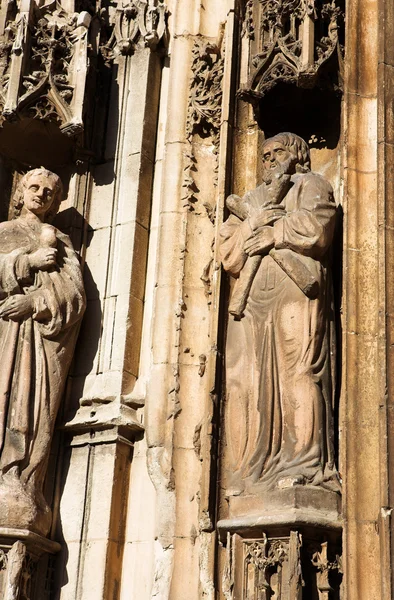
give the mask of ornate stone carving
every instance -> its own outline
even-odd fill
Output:
[[[245,543],[245,568],[247,569],[250,564],[256,569],[265,571],[269,568],[280,566],[288,557],[289,549],[288,544],[282,540],[274,540],[269,543],[267,538],[265,535],[262,540]]]
[[[26,545],[22,541],[17,541],[12,546],[7,556],[7,565],[8,563],[5,585],[5,596],[6,600],[32,600],[31,591],[31,582],[34,565],[32,560],[27,551]]]
[[[333,304],[330,265],[330,249],[334,233],[336,209],[331,186],[323,177],[310,171],[310,158],[308,145],[295,134],[284,133],[267,140],[263,145],[264,183],[241,198],[231,195],[226,202],[232,216],[220,228],[220,250],[224,268],[235,280],[229,307],[230,315],[226,347],[226,431],[231,476],[227,484],[228,494],[239,494],[245,489],[255,491],[306,484],[326,487],[339,492],[339,482],[334,459],[333,436],[333,403],[335,383],[335,346]]]
[[[198,191],[193,175],[196,162],[192,145],[193,136],[198,133],[203,137],[212,137],[213,151],[216,157],[219,149],[222,96],[222,81],[224,69],[224,60],[222,54],[222,33],[217,44],[208,43],[201,40],[196,41],[193,49],[192,76],[189,98],[189,104],[186,128],[188,144],[188,149],[186,154],[185,173],[182,198],[190,210],[193,210],[193,205],[197,200],[196,195]],[[210,219],[213,212],[213,208],[209,204],[206,209]]]
[[[317,598],[321,600],[333,600],[339,598],[341,576],[333,576],[330,583],[329,578],[330,573],[337,574],[341,572],[341,560],[338,554],[333,562],[328,559],[328,541],[320,542],[316,539],[305,539],[304,534],[295,529],[290,531],[285,535],[278,537],[274,534],[264,534],[258,539],[244,539],[238,536],[227,536],[226,548],[228,555],[226,580],[231,581],[228,598],[241,598],[245,600],[268,600],[272,598],[279,600],[300,600],[304,598]],[[331,541],[331,553],[336,544]],[[236,549],[241,544],[242,552]],[[241,554],[243,563],[238,559]]]
[[[0,360],[2,367],[0,382],[0,526],[26,529],[46,536],[51,522],[51,511],[42,493],[55,422],[81,319],[85,308],[85,298],[79,262],[68,237],[47,223],[56,214],[61,200],[62,186],[58,176],[44,169],[37,169],[27,173],[21,180],[13,200],[15,219],[0,224]]]
[[[167,8],[163,0],[118,0],[112,34],[108,42],[102,49],[104,56],[108,58],[113,58],[120,54],[126,55],[132,53],[137,43],[141,41],[152,49],[156,49],[158,43],[166,37],[166,18]]]
[[[219,44],[207,43],[199,40],[195,44],[193,50],[192,72],[193,76],[190,89],[188,118],[186,129],[189,137],[198,131],[205,136],[211,135],[214,139],[215,149],[217,153],[220,133],[221,108],[222,98],[222,80],[224,68],[224,61],[221,52],[221,40]]]
[[[88,32],[91,16],[86,12],[68,14],[57,1],[40,7],[34,0],[23,0],[16,15],[13,11],[14,3],[7,3],[1,8],[0,28],[0,122],[26,117],[55,121],[66,135],[72,136],[83,130],[83,110],[86,78],[88,66]]]
[[[342,56],[343,50],[339,40],[338,30],[344,23],[344,11],[341,0],[254,0],[248,0],[245,10],[243,31],[253,40],[251,61],[249,69],[249,82],[240,91],[241,96],[248,100],[257,100],[262,97],[279,82],[291,83],[301,87],[310,88],[315,86],[319,79],[319,85],[327,85],[336,89],[342,89]],[[324,67],[327,63],[336,55],[339,65],[335,67],[335,77],[321,77]]]
[[[315,543],[310,545],[308,549],[311,556],[312,565],[316,568],[317,574],[316,580],[319,597],[319,600],[330,600],[332,597],[332,593],[335,591],[330,582],[330,573],[334,571],[342,574],[342,563],[340,555],[335,555],[335,560],[330,561],[328,555],[328,542],[324,542],[320,544]]]
[[[47,576],[43,578],[45,564],[52,564],[53,555],[60,550],[60,545],[47,539],[27,531],[4,528],[0,528],[0,597],[4,600],[49,600],[50,594],[50,581]],[[40,567],[39,561],[42,556],[49,553],[50,555]],[[52,570],[50,566],[48,576],[52,576]]]
[[[262,539],[243,542],[244,552],[243,600],[269,600],[273,597],[283,600],[290,598],[294,600],[301,600],[301,594],[303,583],[301,573],[301,561],[300,550],[302,543],[301,536],[294,530],[289,537],[277,538],[268,538],[265,534]]]
[[[244,7],[242,33],[243,36],[247,36],[250,39],[254,39],[254,29],[253,12],[253,8],[254,0],[246,0]]]

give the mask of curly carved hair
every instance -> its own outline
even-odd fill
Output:
[[[42,167],[28,171],[20,180],[13,197],[13,218],[17,218],[20,214],[24,203],[23,199],[24,197],[24,191],[27,186],[29,179],[33,176],[43,175],[44,176],[51,180],[54,186],[54,195],[52,203],[48,211],[45,216],[45,221],[48,222],[52,221],[59,209],[61,201],[62,201],[63,189],[62,183],[58,175]]]
[[[269,142],[275,141],[279,142],[290,151],[290,152],[297,160],[296,171],[300,173],[304,173],[311,170],[310,152],[309,147],[305,141],[298,135],[288,132],[283,132],[265,140],[263,144],[263,148]]]

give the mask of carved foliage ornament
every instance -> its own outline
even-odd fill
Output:
[[[189,102],[189,108],[187,126],[187,133],[190,136],[200,129],[203,135],[212,135],[214,139],[215,149],[217,153],[218,148],[220,129],[222,94],[222,82],[224,67],[224,62],[221,51],[221,47],[217,44],[212,44],[201,42],[196,42],[193,49],[193,55],[192,68],[193,76],[190,89]]]
[[[327,541],[321,542],[308,540],[304,542],[302,534],[296,531],[291,531],[289,536],[278,538],[270,538],[263,534],[263,539],[243,541],[243,600],[268,600],[274,597],[280,600],[298,600],[303,597],[312,597],[321,600],[331,600],[338,597],[340,581],[340,576],[330,578],[331,573],[341,575],[341,557],[336,554],[334,560],[329,560],[336,546],[330,547]]]
[[[126,55],[131,53],[139,41],[143,41],[144,44],[154,50],[161,40],[165,39],[166,29],[166,20],[167,8],[163,0],[132,0],[128,2],[123,0],[119,0],[116,10],[112,33],[108,42],[102,49],[103,56],[109,59],[113,58],[120,54]]]
[[[188,143],[188,150],[186,155],[185,174],[183,189],[183,200],[186,201],[185,205],[191,210],[197,199],[196,194],[198,190],[194,180],[193,173],[196,169],[192,143],[194,134],[198,134],[202,137],[211,137],[213,145],[213,151],[216,157],[219,151],[221,115],[222,109],[222,86],[224,67],[223,49],[222,39],[222,32],[216,44],[208,43],[204,40],[197,40],[192,50],[192,77],[190,87],[188,112],[186,128]],[[214,217],[211,206],[206,206],[207,213],[213,223]],[[217,182],[215,177],[215,186]]]
[[[8,3],[1,9],[0,22],[0,123],[26,117],[56,122],[66,135],[75,135],[83,129],[83,106],[88,65],[88,32],[91,16],[86,12],[68,14],[56,1],[38,8],[33,0],[23,0],[16,15],[9,8],[12,4]]]
[[[316,582],[319,595],[319,600],[330,600],[331,595],[334,591],[330,581],[330,576],[331,572],[336,572],[342,575],[342,560],[340,556],[336,555],[334,560],[329,561],[329,550],[327,541],[320,544],[310,544],[308,549],[311,556],[311,562],[316,571]]]
[[[247,85],[241,88],[240,95],[248,100],[259,100],[279,82],[291,83],[303,88],[311,88],[318,84],[332,87],[337,91],[342,90],[342,78],[343,50],[338,33],[344,22],[344,11],[340,0],[247,0],[244,9],[243,35],[249,38],[251,46],[251,56],[249,68],[249,80]],[[323,68],[334,56],[338,60],[335,76],[328,79],[322,77]]]
[[[301,560],[300,551],[302,544],[302,536],[294,530],[289,537],[268,539],[266,535],[260,540],[244,541],[244,581],[243,600],[268,600],[274,597],[280,600],[287,598],[298,600],[303,584],[301,573]]]

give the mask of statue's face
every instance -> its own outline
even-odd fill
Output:
[[[51,206],[55,196],[56,191],[54,182],[49,178],[44,175],[37,174],[39,175],[32,175],[28,180],[24,192],[23,200],[25,209],[39,217],[44,217]]]
[[[292,174],[295,172],[296,158],[281,142],[273,140],[266,143],[263,148],[263,158],[264,168],[268,171],[275,171],[279,170],[283,173],[288,174]]]

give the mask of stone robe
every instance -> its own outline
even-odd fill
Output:
[[[335,375],[335,349],[333,304],[329,260],[335,225],[336,208],[330,184],[318,174],[310,173],[292,175],[290,190],[278,206],[285,212],[273,225],[275,248],[261,257],[248,257],[243,249],[245,241],[252,233],[249,222],[232,215],[221,227],[221,255],[224,268],[237,280],[230,304],[243,295],[245,299],[242,316],[229,319],[226,348],[226,439],[230,454],[232,480],[228,485],[243,489],[246,484],[263,484],[267,487],[292,485],[298,483],[318,485],[323,484],[338,490],[338,478],[334,462],[333,439],[333,406]],[[265,183],[244,197],[250,214],[270,207],[266,188]]]
[[[11,221],[0,224],[0,291],[1,303],[14,294],[27,294],[33,299],[34,311],[32,317],[17,321],[0,319],[0,362],[2,366],[0,377],[0,506],[8,502],[6,488],[11,480],[14,487],[18,480],[21,488],[17,493],[21,503],[24,495],[35,500],[41,512],[46,514],[45,522],[37,525],[38,530],[48,528],[50,521],[50,512],[41,493],[46,472],[53,430],[74,348],[79,324],[85,308],[85,297],[80,266],[68,236],[53,228],[51,233],[56,235],[57,265],[48,271],[32,271],[29,266],[27,255],[46,245],[44,231],[48,225],[38,223],[32,224],[21,218]],[[27,499],[23,504],[29,510]]]

